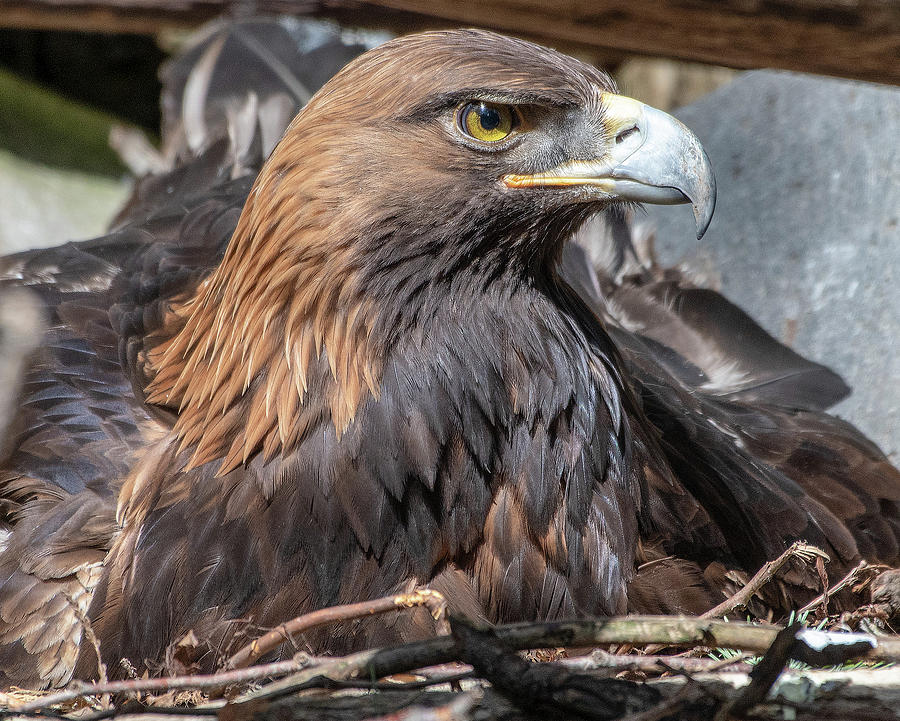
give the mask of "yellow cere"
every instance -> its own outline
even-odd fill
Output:
[[[509,136],[513,129],[515,117],[513,107],[481,101],[469,103],[462,107],[459,113],[459,125],[466,134],[477,140],[485,142],[497,142]]]

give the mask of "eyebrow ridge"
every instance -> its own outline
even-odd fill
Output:
[[[529,90],[515,91],[486,87],[472,87],[439,94],[431,95],[405,115],[411,119],[421,119],[434,116],[465,101],[473,101],[477,100],[502,103],[513,105],[541,105],[559,108],[575,107],[579,104],[573,100],[569,101],[557,95]]]

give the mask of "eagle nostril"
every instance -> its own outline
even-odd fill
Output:
[[[618,134],[615,139],[616,144],[619,144],[623,142],[632,135],[639,132],[639,128],[635,125],[633,125]]]

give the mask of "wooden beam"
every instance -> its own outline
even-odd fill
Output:
[[[400,32],[432,27],[479,26],[530,37],[563,49],[605,53],[616,51],[692,60],[740,68],[775,67],[900,85],[900,3],[896,0],[572,0],[551,3],[544,0],[255,0],[252,4],[254,13],[286,13],[332,17],[349,24],[384,27]],[[245,13],[247,5],[239,0],[0,0],[0,26],[150,33],[169,27],[189,27],[223,13]]]

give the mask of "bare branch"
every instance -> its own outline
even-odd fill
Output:
[[[874,566],[863,560],[855,567],[839,582],[808,603],[799,610],[797,614],[808,612],[820,606],[826,606],[833,595],[847,587],[851,586],[857,582],[861,576],[867,573],[879,572],[885,570],[887,566]]]
[[[250,665],[267,653],[275,649],[295,634],[299,634],[319,626],[400,610],[424,606],[430,611],[436,622],[444,621],[446,614],[446,601],[440,593],[427,589],[420,589],[411,593],[389,596],[367,601],[322,609],[295,618],[275,628],[243,647],[229,658],[225,665],[226,668],[242,668]]]
[[[798,541],[795,542],[776,559],[765,563],[747,584],[729,598],[702,614],[700,618],[715,618],[724,616],[738,608],[745,607],[755,593],[768,583],[789,560],[795,557],[807,562],[813,561],[817,558],[828,560],[828,556],[820,548]]]
[[[54,706],[88,696],[104,694],[134,694],[142,692],[162,692],[181,689],[204,689],[283,675],[297,671],[314,661],[304,654],[297,654],[293,659],[249,668],[220,672],[215,674],[180,676],[95,683],[72,682],[66,690],[42,696],[30,702],[10,709],[10,713],[17,715],[31,714],[48,709]]]
[[[685,657],[681,656],[640,655],[630,654],[625,655],[609,653],[601,649],[596,649],[588,655],[562,659],[552,662],[569,669],[584,671],[611,669],[616,671],[629,670],[638,670],[650,673],[667,671],[671,668],[691,673],[719,671],[729,667],[736,672],[748,673],[751,668],[745,661],[751,654],[740,653],[726,659]]]
[[[783,671],[797,643],[796,635],[801,626],[799,622],[795,623],[779,631],[771,645],[763,657],[750,673],[750,681],[731,702],[723,705],[716,714],[715,721],[725,721],[732,716],[740,718],[752,707],[762,702]]]

